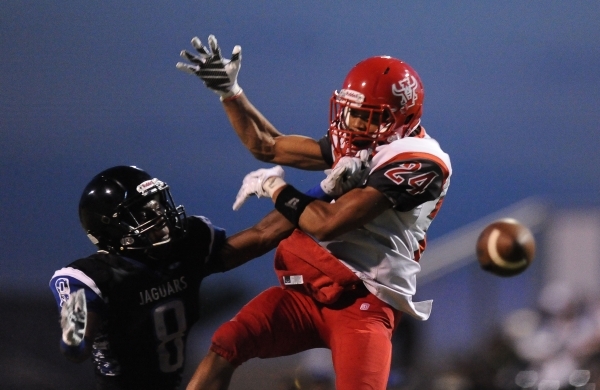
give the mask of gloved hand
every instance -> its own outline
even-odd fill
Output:
[[[76,346],[80,345],[84,337],[87,319],[87,309],[84,289],[78,289],[75,293],[71,294],[68,300],[63,305],[61,309],[62,340],[69,346]]]
[[[194,47],[198,52],[199,56],[194,55],[185,50],[180,53],[181,57],[192,63],[192,64],[180,62],[176,64],[177,68],[187,73],[194,74],[201,78],[206,86],[220,96],[221,100],[234,96],[242,92],[237,82],[237,78],[241,65],[241,46],[236,45],[233,50],[231,59],[222,58],[221,50],[214,35],[209,35],[208,40],[210,50],[202,44],[198,37],[194,37],[191,42]]]
[[[363,179],[368,175],[369,169],[369,162],[370,154],[368,150],[360,150],[355,157],[351,157],[345,156],[339,159],[333,169],[324,171],[327,177],[321,181],[320,186],[325,193],[333,198],[337,198],[350,190],[360,184]]]
[[[283,179],[284,175],[284,169],[278,165],[268,169],[261,169],[251,172],[244,177],[243,183],[236,197],[236,199],[233,205],[233,210],[237,210],[241,207],[248,197],[254,195],[258,197],[271,197],[276,190],[286,185],[286,183]]]

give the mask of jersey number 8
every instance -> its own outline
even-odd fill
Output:
[[[187,327],[185,315],[185,310],[182,302],[178,300],[163,304],[154,309],[154,320],[155,330],[157,338],[160,342],[157,349],[157,353],[159,357],[159,362],[160,370],[167,373],[174,372],[183,366],[184,360],[184,342],[183,338]],[[174,332],[168,333],[166,317],[171,310],[174,315],[176,329]],[[168,348],[167,344],[171,342],[173,347]]]

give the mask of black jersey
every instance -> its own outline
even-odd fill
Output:
[[[187,236],[170,244],[170,266],[152,267],[133,259],[102,252],[80,259],[57,271],[49,283],[60,307],[69,295],[80,288],[85,288],[88,310],[98,313],[102,319],[102,328],[93,345],[93,357],[99,389],[175,389],[179,386],[184,365],[186,338],[191,327],[199,319],[200,309],[199,287],[203,277],[219,268],[213,264],[211,253],[219,248],[225,240],[225,232],[213,226],[205,217],[188,217],[186,221]]]

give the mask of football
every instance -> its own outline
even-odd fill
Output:
[[[476,252],[477,258],[482,269],[496,275],[506,277],[513,276],[522,273],[530,265],[534,258],[535,252],[535,240],[530,230],[516,220],[511,218],[505,218],[493,222],[485,227],[479,236],[476,245]]]

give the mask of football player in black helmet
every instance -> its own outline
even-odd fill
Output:
[[[89,238],[98,248],[97,253],[75,261],[54,273],[50,285],[60,310],[62,331],[61,350],[71,361],[83,361],[91,356],[94,363],[98,389],[177,389],[180,383],[185,359],[185,341],[191,327],[200,317],[199,285],[205,276],[233,268],[274,248],[280,240],[291,233],[293,226],[274,211],[256,225],[230,237],[203,216],[187,216],[183,207],[175,205],[168,185],[138,168],[130,166],[118,166],[106,170],[95,176],[84,189],[79,206],[80,221]]]
[[[132,250],[153,248],[170,242],[172,237],[181,237],[185,232],[185,211],[183,206],[175,206],[167,184],[151,176],[139,168],[127,166],[117,166],[100,173],[84,189],[79,206],[79,214],[81,223],[91,241],[101,249],[125,254]]]

